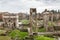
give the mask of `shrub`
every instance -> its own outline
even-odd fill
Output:
[[[17,36],[22,39],[29,34],[26,32],[22,32],[19,30],[15,30],[17,29],[13,30],[9,33],[9,36],[13,37],[11,38],[16,38]]]

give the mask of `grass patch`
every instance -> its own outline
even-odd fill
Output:
[[[0,36],[0,40],[11,40],[11,37],[7,36]]]
[[[29,20],[22,20],[20,21],[24,24],[29,24]]]
[[[46,32],[45,28],[42,28],[37,31],[39,32]]]
[[[0,30],[0,34],[4,34],[6,31],[7,30]]]
[[[35,40],[54,40],[54,38],[46,37],[42,35],[43,36],[39,35],[41,36],[37,36],[36,35]]]

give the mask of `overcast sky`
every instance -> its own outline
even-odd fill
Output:
[[[54,10],[59,9],[60,9],[60,0],[0,0],[0,13],[1,11],[5,12],[3,11],[12,12],[29,12],[29,10],[32,6],[32,8],[37,8],[37,12],[41,12],[45,9],[51,10],[52,9],[56,9]]]

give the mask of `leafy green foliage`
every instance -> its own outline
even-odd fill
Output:
[[[26,32],[22,32],[19,30],[14,30],[12,31],[11,32],[9,35],[10,36],[13,38],[15,38],[17,35],[19,38],[23,38],[29,34]]]
[[[20,21],[24,24],[29,24],[29,20],[22,20]]]
[[[35,40],[54,40],[54,38],[47,37],[43,36],[37,36],[36,35]]]

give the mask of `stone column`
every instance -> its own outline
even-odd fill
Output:
[[[34,29],[32,29],[33,25],[33,19],[35,22],[34,23],[35,27],[33,28],[35,28],[35,32],[39,31],[37,29],[37,17],[36,8],[30,8],[30,33],[34,33],[33,32]],[[34,18],[33,16],[34,13]]]
[[[51,25],[52,29],[50,30],[54,31],[53,24],[53,13],[51,13]]]
[[[30,8],[30,16],[29,20],[30,22],[30,26],[28,32],[29,30],[29,35],[31,35],[33,31],[32,28],[32,10]]]
[[[44,26],[44,27],[47,32],[46,23],[46,15],[43,16]]]
[[[47,32],[48,30],[48,24],[49,18],[49,14],[46,14],[49,12],[45,12],[43,15],[44,27]]]
[[[18,21],[19,23],[18,17],[20,16],[16,15],[16,25],[17,29],[19,26]]]

